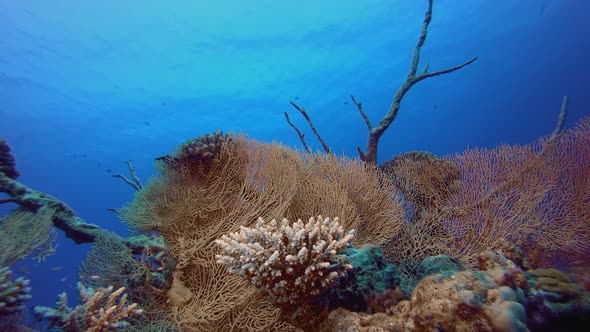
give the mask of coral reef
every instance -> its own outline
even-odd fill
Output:
[[[112,287],[95,289],[91,287],[86,287],[79,281],[78,286],[79,295],[82,303],[73,309],[67,306],[67,297],[66,293],[61,293],[55,308],[43,307],[35,307],[35,313],[39,319],[47,319],[50,323],[50,327],[58,327],[64,331],[71,332],[84,331],[88,332],[111,331],[117,331],[128,325],[127,320],[131,317],[143,314],[143,309],[139,309],[137,303],[128,303],[124,286],[114,291]]]
[[[94,288],[106,288],[110,286],[116,289],[124,287],[129,301],[141,303],[144,314],[132,317],[128,322],[135,327],[154,325],[169,326],[174,325],[169,316],[166,292],[170,292],[178,288],[178,283],[174,280],[171,268],[175,264],[167,261],[172,260],[167,251],[155,251],[150,250],[134,254],[130,248],[119,238],[108,234],[98,235],[93,247],[80,267],[79,274],[85,285]],[[165,247],[162,239],[157,237],[150,237],[149,242]],[[167,331],[174,331],[169,327]],[[142,235],[138,237],[146,237]]]
[[[178,262],[177,271],[178,278],[193,294],[189,302],[173,308],[175,320],[184,330],[226,330],[239,325],[245,330],[276,329],[285,325],[276,306],[261,298],[255,287],[245,284],[240,277],[228,273],[224,267],[216,262],[215,255],[220,253],[214,241],[224,235],[239,231],[241,227],[253,227],[259,216],[266,220],[308,218],[319,214],[341,216],[339,221],[344,229],[357,229],[353,242],[356,246],[368,243],[380,244],[395,236],[400,229],[403,213],[395,187],[376,167],[364,164],[359,161],[333,155],[313,154],[304,155],[278,144],[264,144],[236,134],[229,144],[224,144],[218,156],[211,161],[191,160],[158,160],[158,173],[141,191],[137,192],[132,202],[119,210],[119,216],[131,226],[143,232],[156,231],[163,235]]]
[[[578,324],[588,327],[590,322],[587,318],[590,311],[590,293],[582,291],[580,285],[574,283],[562,272],[555,270],[522,270],[523,257],[518,257],[512,252],[486,250],[478,256],[479,270],[457,270],[457,266],[449,265],[447,269],[423,278],[412,292],[411,297],[389,307],[386,313],[371,314],[351,312],[342,308],[332,311],[322,326],[322,331],[431,331],[435,330],[454,331],[527,331],[531,329],[537,331],[555,331]],[[506,257],[516,257],[516,262]]]
[[[22,277],[20,277],[15,280],[11,280],[12,273],[11,269],[5,266],[0,268],[0,319],[4,319],[8,316],[12,315],[23,310],[26,302],[32,298],[30,294],[31,289],[29,286],[29,280]]]
[[[9,195],[0,202],[20,205],[0,222],[0,263],[9,265],[32,253],[41,259],[52,252],[53,233],[48,230],[55,225],[77,243],[95,243],[79,272],[86,284],[78,283],[82,305],[69,309],[65,292],[60,295],[56,308],[36,307],[37,316],[48,319],[51,326],[65,331],[144,330],[187,331],[290,331],[298,329],[331,331],[426,330],[497,331],[554,330],[576,324],[588,325],[590,302],[587,256],[590,251],[590,118],[584,119],[574,130],[562,131],[568,102],[565,97],[556,129],[550,137],[527,145],[474,149],[442,158],[419,152],[403,153],[381,167],[376,166],[379,140],[397,116],[404,96],[416,84],[426,79],[460,70],[478,59],[438,71],[418,70],[421,52],[432,17],[433,0],[429,1],[409,71],[382,120],[374,126],[358,100],[351,96],[369,132],[366,151],[357,148],[361,160],[333,156],[302,107],[290,102],[304,116],[327,154],[311,153],[302,134],[284,113],[288,123],[294,128],[308,153],[304,154],[277,144],[265,144],[219,131],[187,141],[169,155],[157,158],[157,174],[143,187],[131,163],[127,162],[132,178],[114,174],[136,189],[134,200],[115,213],[141,235],[123,238],[82,220],[64,202],[19,183],[14,158],[6,141],[0,139],[0,192]],[[10,280],[10,270],[3,267],[0,271],[0,316],[15,317],[30,297],[26,279]],[[315,216],[319,214],[341,217],[332,219]]]
[[[296,324],[305,320],[307,325],[319,316],[313,314],[323,311],[321,301],[325,293],[351,266],[342,254],[344,249],[350,246],[355,233],[352,229],[346,235],[336,216],[333,220],[319,216],[304,223],[300,219],[292,224],[285,218],[280,223],[273,219],[266,223],[260,217],[253,228],[242,227],[240,231],[223,236],[214,242],[222,249],[222,254],[216,255],[217,262],[226,266],[228,272],[241,276],[249,284],[253,285],[259,292],[281,308],[285,317],[289,317]]]
[[[24,211],[49,211],[45,218],[80,242],[96,242],[80,272],[90,286],[128,289],[128,300],[139,304],[149,312],[126,319],[129,329],[140,330],[147,326],[186,331],[276,330],[315,329],[320,323],[324,328],[357,319],[365,324],[384,324],[390,328],[408,329],[453,328],[503,330],[559,326],[566,316],[570,321],[586,323],[581,317],[588,313],[587,293],[578,281],[587,283],[588,278],[582,263],[570,277],[552,270],[530,268],[568,266],[569,262],[581,262],[588,251],[589,168],[578,166],[590,164],[590,119],[585,119],[575,128],[525,146],[503,146],[488,150],[474,149],[442,159],[423,153],[402,154],[386,170],[363,162],[329,154],[309,153],[303,154],[280,145],[260,143],[239,135],[224,139],[220,147],[208,151],[216,155],[190,156],[190,149],[157,161],[158,173],[136,192],[134,200],[116,213],[135,230],[159,236],[122,238],[80,220],[68,206],[50,196],[33,190],[0,172],[0,189],[12,197],[2,201],[18,203]],[[316,216],[320,213],[340,217],[338,227],[357,230],[333,253],[315,262],[312,242],[330,234],[328,225],[318,238],[310,230],[332,221],[315,219],[309,225],[262,221]],[[303,278],[289,278],[277,263],[285,263]],[[282,228],[284,242],[272,242]],[[522,250],[502,240],[508,239],[522,246]],[[480,255],[485,248],[502,251]],[[343,240],[344,233],[332,237]],[[287,246],[292,252],[278,250]],[[323,321],[332,311],[332,318]]]

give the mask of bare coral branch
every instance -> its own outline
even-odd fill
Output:
[[[326,153],[330,153],[330,149],[318,132],[312,122],[311,119],[305,110],[305,109],[297,105],[297,104],[290,100],[290,104],[302,114],[307,121],[310,127],[320,142],[323,148]]]
[[[304,136],[298,128],[291,122],[287,112],[284,112],[285,117],[287,122],[296,132],[299,138],[303,145],[305,150],[309,153],[311,152],[310,148],[308,146],[305,141]]]
[[[367,126],[369,131],[373,130],[371,129],[373,128],[367,115],[362,108],[362,103],[357,101],[353,95],[351,95],[351,98],[353,102],[356,106],[360,114],[365,122]]]
[[[378,144],[381,137],[395,119],[400,109],[402,99],[411,88],[417,83],[427,78],[450,73],[463,68],[477,60],[476,57],[458,66],[430,73],[428,71],[429,66],[426,67],[422,74],[417,75],[418,66],[420,61],[420,53],[426,39],[429,25],[432,19],[432,10],[433,0],[429,0],[427,10],[424,19],[420,36],[414,50],[412,61],[408,74],[405,81],[396,93],[388,112],[376,127],[372,127],[369,131],[368,141],[367,145],[366,152],[357,147],[360,156],[363,161],[375,164],[377,163]],[[361,116],[365,113],[361,111]],[[366,113],[363,117],[365,119]]]
[[[555,129],[548,140],[547,143],[551,143],[556,141],[563,131],[567,114],[568,108],[568,96],[564,96],[562,102],[557,124]]]
[[[117,178],[121,178],[123,181],[131,186],[137,191],[141,190],[143,187],[141,182],[135,171],[133,164],[131,160],[126,161],[126,162],[128,166],[130,173],[132,177],[133,181],[129,180],[125,175],[121,174],[116,174],[112,175],[112,177]]]

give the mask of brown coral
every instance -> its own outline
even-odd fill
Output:
[[[499,253],[490,252],[486,254],[496,263],[487,265],[490,269],[481,271],[464,271],[451,275],[437,274],[426,277],[414,289],[409,300],[403,300],[396,305],[388,309],[388,314],[367,314],[351,313],[341,309],[332,312],[324,326],[324,331],[472,331],[526,331],[526,301],[523,289],[527,289],[523,271]],[[521,279],[522,283],[514,282]]]
[[[586,117],[574,129],[564,132],[552,139],[541,139],[527,145],[505,145],[489,149],[469,149],[462,153],[447,156],[440,161],[427,153],[402,154],[384,166],[402,193],[405,201],[412,202],[413,212],[409,222],[404,224],[401,236],[393,239],[387,244],[385,251],[389,258],[396,262],[404,260],[419,260],[428,255],[445,254],[456,257],[471,266],[476,266],[477,254],[488,248],[501,248],[503,238],[514,243],[524,249],[533,267],[550,267],[579,260],[590,253],[590,134],[590,117]],[[401,254],[396,248],[403,248]]]
[[[187,304],[172,308],[173,315],[182,328],[188,330],[230,331],[235,326],[251,331],[286,328],[280,318],[278,309],[258,295],[256,289],[243,283],[239,277],[229,274],[224,267],[216,263],[215,255],[219,253],[213,242],[225,234],[238,231],[240,226],[251,227],[259,217],[269,220],[280,218],[309,218],[319,214],[339,216],[341,225],[346,229],[356,229],[355,244],[384,242],[399,233],[403,214],[395,186],[376,168],[357,161],[331,155],[316,154],[304,155],[278,144],[264,144],[235,135],[230,144],[224,144],[218,155],[203,168],[201,161],[182,162],[165,160],[159,163],[159,174],[135,195],[134,201],[120,211],[120,216],[132,226],[144,231],[157,230],[163,235],[178,261],[178,278],[194,294]]]
[[[426,152],[415,151],[398,155],[383,164],[382,168],[393,180],[397,187],[402,193],[405,200],[414,204],[414,216],[413,220],[418,220],[426,218],[423,214],[430,210],[441,207],[443,204],[447,204],[449,197],[459,189],[460,185],[460,168],[452,162],[447,160],[441,159],[430,153]]]

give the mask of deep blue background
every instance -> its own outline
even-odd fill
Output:
[[[107,208],[119,207],[132,198],[133,190],[106,171],[126,172],[125,160],[132,159],[141,178],[147,180],[153,169],[152,158],[166,153],[186,139],[217,129],[247,133],[250,137],[300,147],[297,136],[284,120],[283,112],[287,110],[313,147],[320,148],[302,117],[288,104],[291,99],[307,109],[320,133],[335,152],[356,156],[355,147],[366,145],[367,128],[349,98],[351,92],[359,100],[375,125],[387,111],[394,93],[405,78],[426,8],[426,0],[300,1],[217,1],[62,1],[0,0],[0,135],[12,144],[23,183],[63,199],[85,220],[125,234],[125,228]],[[400,114],[381,141],[379,158],[381,162],[402,151],[426,150],[439,154],[459,152],[470,146],[492,146],[502,143],[526,143],[553,131],[563,94],[570,96],[569,128],[589,111],[590,2],[579,0],[435,0],[433,17],[420,68],[429,63],[431,71],[452,67],[478,55],[480,59],[469,67],[448,75],[429,79],[416,85],[403,101]],[[33,305],[53,305],[59,292],[66,290],[75,298],[76,271],[89,246],[77,246],[60,235],[58,252],[42,264],[25,261],[16,270],[32,279]],[[8,211],[9,206],[0,206],[0,214]]]

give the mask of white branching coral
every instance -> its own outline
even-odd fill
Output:
[[[280,223],[275,220],[266,223],[262,218],[258,218],[254,228],[241,227],[240,231],[226,235],[214,242],[222,249],[222,254],[216,256],[217,262],[226,265],[228,271],[244,277],[246,281],[257,288],[272,301],[278,304],[297,304],[304,303],[311,297],[319,295],[321,291],[327,288],[347,270],[352,268],[341,254],[343,249],[350,245],[356,231],[352,230],[345,234],[337,216],[333,220],[319,216],[304,223],[301,219],[292,224],[285,218]]]
[[[88,332],[111,331],[116,331],[128,325],[127,319],[134,316],[143,314],[143,310],[138,308],[136,303],[128,303],[124,286],[114,291],[112,286],[96,289],[89,287],[85,287],[82,283],[78,283],[78,288],[82,304],[71,310],[67,305],[67,298],[66,293],[60,294],[59,299],[55,308],[43,307],[35,307],[35,314],[40,318],[47,318],[50,322],[50,327],[58,327],[65,331],[84,331]]]
[[[25,306],[25,302],[31,299],[30,293],[31,289],[28,285],[30,280],[20,277],[15,280],[11,280],[12,272],[9,267],[0,267],[0,318],[3,317],[8,316],[16,312],[23,310]]]

